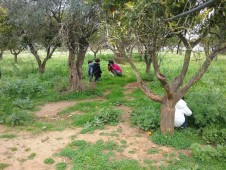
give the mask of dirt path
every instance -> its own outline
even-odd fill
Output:
[[[8,127],[0,126],[0,134],[14,134],[17,136],[11,139],[7,138],[0,138],[0,163],[6,163],[10,165],[4,170],[48,170],[55,169],[56,163],[64,161],[71,165],[66,158],[54,156],[57,153],[69,143],[71,142],[73,137],[76,137],[76,140],[85,140],[93,143],[98,140],[109,141],[109,140],[118,142],[120,145],[120,141],[126,141],[127,146],[123,152],[117,152],[116,155],[118,159],[126,158],[138,160],[140,164],[144,164],[145,160],[149,159],[152,160],[156,160],[156,164],[162,163],[163,159],[162,155],[167,153],[178,152],[171,148],[157,145],[151,142],[147,133],[137,128],[131,126],[129,119],[130,114],[132,110],[129,107],[121,105],[116,107],[124,111],[124,121],[120,123],[116,126],[108,126],[103,130],[97,130],[92,134],[80,134],[81,128],[70,129],[66,129],[60,132],[56,131],[52,132],[45,132],[35,135],[31,133],[24,131],[19,131]],[[38,118],[49,117],[56,117],[58,112],[67,107],[74,105],[79,102],[59,102],[57,103],[49,103],[42,107],[36,114]],[[137,84],[136,83],[125,86],[125,95],[130,94],[133,90],[137,88]],[[47,165],[43,163],[44,159],[54,157],[55,163],[51,165]],[[157,153],[153,154],[149,154],[146,152],[150,149],[154,149],[158,151]],[[102,98],[98,98],[95,100],[103,100]],[[32,159],[30,156],[36,154]],[[84,102],[90,100],[82,100]],[[67,168],[70,169],[70,166]],[[116,134],[118,135],[111,135]]]

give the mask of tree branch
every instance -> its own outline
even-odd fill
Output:
[[[175,16],[171,18],[166,19],[163,21],[168,22],[176,19],[190,14],[200,10],[204,8],[209,6],[217,0],[209,0],[208,2],[204,3],[201,5],[188,11],[182,13]]]
[[[172,91],[176,92],[183,83],[185,75],[186,75],[190,62],[191,53],[193,48],[207,35],[208,31],[208,29],[206,29],[200,37],[193,42],[189,43],[189,42],[182,34],[178,34],[178,36],[180,39],[184,44],[186,48],[186,52],[185,55],[182,69],[179,75],[176,77],[171,85],[171,87]]]
[[[204,73],[205,73],[212,61],[217,55],[219,53],[223,50],[226,49],[226,45],[222,45],[224,46],[219,47],[212,52],[208,57],[207,55],[205,62],[204,62],[199,70],[194,77],[192,77],[184,87],[179,90],[179,93],[184,94],[189,90],[192,85],[193,85],[201,79]]]
[[[163,75],[160,71],[158,62],[157,58],[157,54],[156,56],[155,52],[151,52],[153,53],[151,54],[154,68],[155,74],[157,78],[160,82],[165,90],[167,94],[167,97],[170,98],[174,95],[172,93],[171,91],[169,83],[168,83],[166,78],[165,75]]]
[[[140,88],[144,93],[147,97],[154,101],[159,102],[161,103],[162,101],[162,97],[159,96],[149,89],[147,87],[142,81],[139,73],[136,67],[132,61],[131,62],[131,57],[128,57],[124,52],[124,55],[127,60],[131,66],[134,72],[137,79],[137,83],[138,83]]]

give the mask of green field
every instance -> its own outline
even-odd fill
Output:
[[[53,167],[58,170],[62,170],[69,167],[72,169],[98,169],[102,170],[111,169],[133,170],[138,169],[199,169],[224,170],[226,166],[226,69],[226,57],[219,55],[217,60],[214,61],[202,79],[191,88],[186,95],[185,99],[193,113],[189,118],[187,128],[183,130],[176,128],[174,136],[161,135],[159,131],[160,116],[160,104],[150,100],[144,94],[139,88],[133,89],[130,93],[126,93],[126,85],[136,82],[135,76],[129,64],[125,63],[120,65],[123,70],[123,77],[114,77],[107,69],[108,60],[113,58],[113,54],[99,54],[98,56],[101,60],[101,68],[103,73],[100,81],[95,84],[89,83],[87,75],[87,63],[88,59],[93,59],[92,53],[87,55],[83,67],[83,77],[86,90],[82,92],[68,92],[68,70],[67,53],[59,51],[55,53],[51,59],[47,62],[45,74],[39,74],[37,70],[37,64],[33,56],[29,52],[24,52],[18,56],[18,64],[14,63],[13,57],[9,52],[5,52],[2,60],[0,60],[0,67],[2,74],[0,81],[0,124],[10,130],[0,135],[0,142],[5,139],[10,140],[16,139],[18,136],[11,133],[15,130],[23,131],[36,134],[43,134],[50,132],[81,128],[80,135],[94,135],[97,130],[99,134],[112,140],[104,141],[100,139],[93,142],[78,139],[76,135],[67,146],[55,154],[55,156],[43,158],[43,164]],[[121,123],[128,121],[131,128],[140,129],[141,135],[144,135],[147,131],[153,133],[148,138],[160,147],[165,146],[172,148],[175,152],[165,154],[157,148],[147,148],[146,154],[150,156],[154,154],[162,155],[160,160],[153,160],[148,157],[143,159],[143,163],[136,159],[136,155],[140,149],[127,149],[134,143],[128,143],[126,139],[122,138],[123,132],[118,129],[108,133],[104,131],[109,125],[114,128]],[[179,73],[183,62],[183,56],[172,53],[165,54],[160,52],[159,56],[163,58],[161,65],[161,71],[168,77],[170,81]],[[63,109],[58,114],[59,119],[49,121],[45,121],[48,119],[38,119],[36,115],[39,109],[47,103],[62,102],[77,102]],[[139,71],[143,79],[154,92],[158,94],[164,94],[163,90],[155,77],[152,69],[149,75],[145,74],[145,65],[138,55],[134,55],[133,60]],[[200,66],[203,60],[197,61],[192,57],[186,81],[193,76]],[[6,168],[11,165],[6,161],[0,161],[0,169]],[[59,157],[65,158],[70,161],[61,162],[54,160]],[[132,157],[120,157],[119,154],[125,152]],[[125,121],[125,113],[127,108],[129,115]],[[139,138],[139,134],[134,134],[134,140]],[[32,160],[37,157],[36,153],[33,154]],[[186,150],[189,154],[184,154],[182,150]]]

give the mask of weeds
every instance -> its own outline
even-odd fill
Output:
[[[46,158],[44,161],[45,164],[53,164],[55,161],[51,158]]]
[[[1,163],[0,161],[0,170],[4,170],[6,168],[10,166],[10,165],[6,163]]]
[[[26,158],[29,160],[31,160],[35,158],[36,154],[37,153],[32,153]]]
[[[157,144],[162,145],[171,146],[177,149],[186,149],[190,147],[192,143],[196,142],[201,143],[203,143],[202,142],[201,138],[195,133],[190,131],[192,130],[190,129],[186,128],[188,129],[180,130],[175,130],[174,135],[165,135],[160,133],[160,131],[156,131],[151,137],[151,140]]]
[[[12,139],[18,136],[14,134],[2,134],[1,136],[0,134],[0,138]]]
[[[81,141],[75,142],[78,144],[79,142],[79,147],[78,145],[74,148],[74,144],[71,144],[62,150],[60,153],[61,156],[64,156],[72,159],[73,169],[82,169],[86,170],[103,169],[109,170],[113,169],[117,169],[121,170],[125,169],[129,169],[133,170],[138,169],[144,169],[140,166],[139,166],[138,162],[134,160],[127,160],[125,159],[121,160],[117,160],[115,159],[115,155],[113,151],[115,151],[118,149],[118,145],[114,142],[112,141],[104,142],[100,140],[93,144],[92,144]]]
[[[68,165],[64,162],[59,162],[61,163],[57,163],[56,166],[56,170],[65,170],[67,166]]]

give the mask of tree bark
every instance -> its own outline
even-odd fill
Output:
[[[75,59],[75,55],[76,55],[74,51],[75,50],[69,49],[69,56],[68,60],[69,64],[69,77],[70,87],[70,91],[82,91],[83,89],[83,85],[81,81],[81,79],[79,75],[79,68],[75,65],[77,65]]]
[[[0,60],[4,59],[3,58],[3,52],[5,51],[1,50],[0,51]]]
[[[43,74],[45,71],[45,64],[41,63],[43,64],[39,65],[38,70],[40,74]]]
[[[70,90],[73,91],[82,91],[84,88],[84,86],[82,82],[82,66],[84,62],[85,55],[88,48],[89,44],[84,37],[83,37],[79,39],[79,50],[77,54],[77,60],[76,57],[76,50],[75,52],[76,46],[73,44],[71,44],[69,50],[69,56],[68,60],[69,64],[69,74]]]
[[[94,59],[96,59],[97,53],[98,52],[94,52]]]
[[[175,104],[173,100],[173,99],[167,99],[163,100],[163,101],[161,105],[160,122],[160,127],[161,133],[166,134],[174,134],[174,125],[175,109]]]
[[[114,56],[114,61],[117,63],[123,63],[124,59],[125,48],[123,44],[123,43],[120,42],[118,43],[114,46],[114,52],[113,50]]]
[[[11,54],[14,55],[14,62],[17,63],[18,63],[18,55],[20,54],[21,50],[15,51],[17,50],[11,49],[10,50]]]
[[[52,58],[51,57],[56,49],[56,47],[50,47],[50,46],[46,48],[46,52],[47,52],[45,59],[44,58],[43,63],[41,60],[37,50],[35,49],[33,44],[31,43],[29,44],[28,44],[30,51],[34,56],[38,64],[38,71],[41,75],[42,74],[45,72],[45,67],[48,60]]]
[[[204,51],[206,56],[208,56],[210,53],[210,48],[209,50],[210,45],[209,44],[209,39],[206,43],[205,41],[204,47]]]
[[[148,75],[150,73],[151,67],[152,59],[147,50],[145,46],[145,51],[144,58],[146,66],[146,69],[145,71]]]
[[[18,63],[18,55],[16,54],[14,54],[14,62],[17,63]]]

